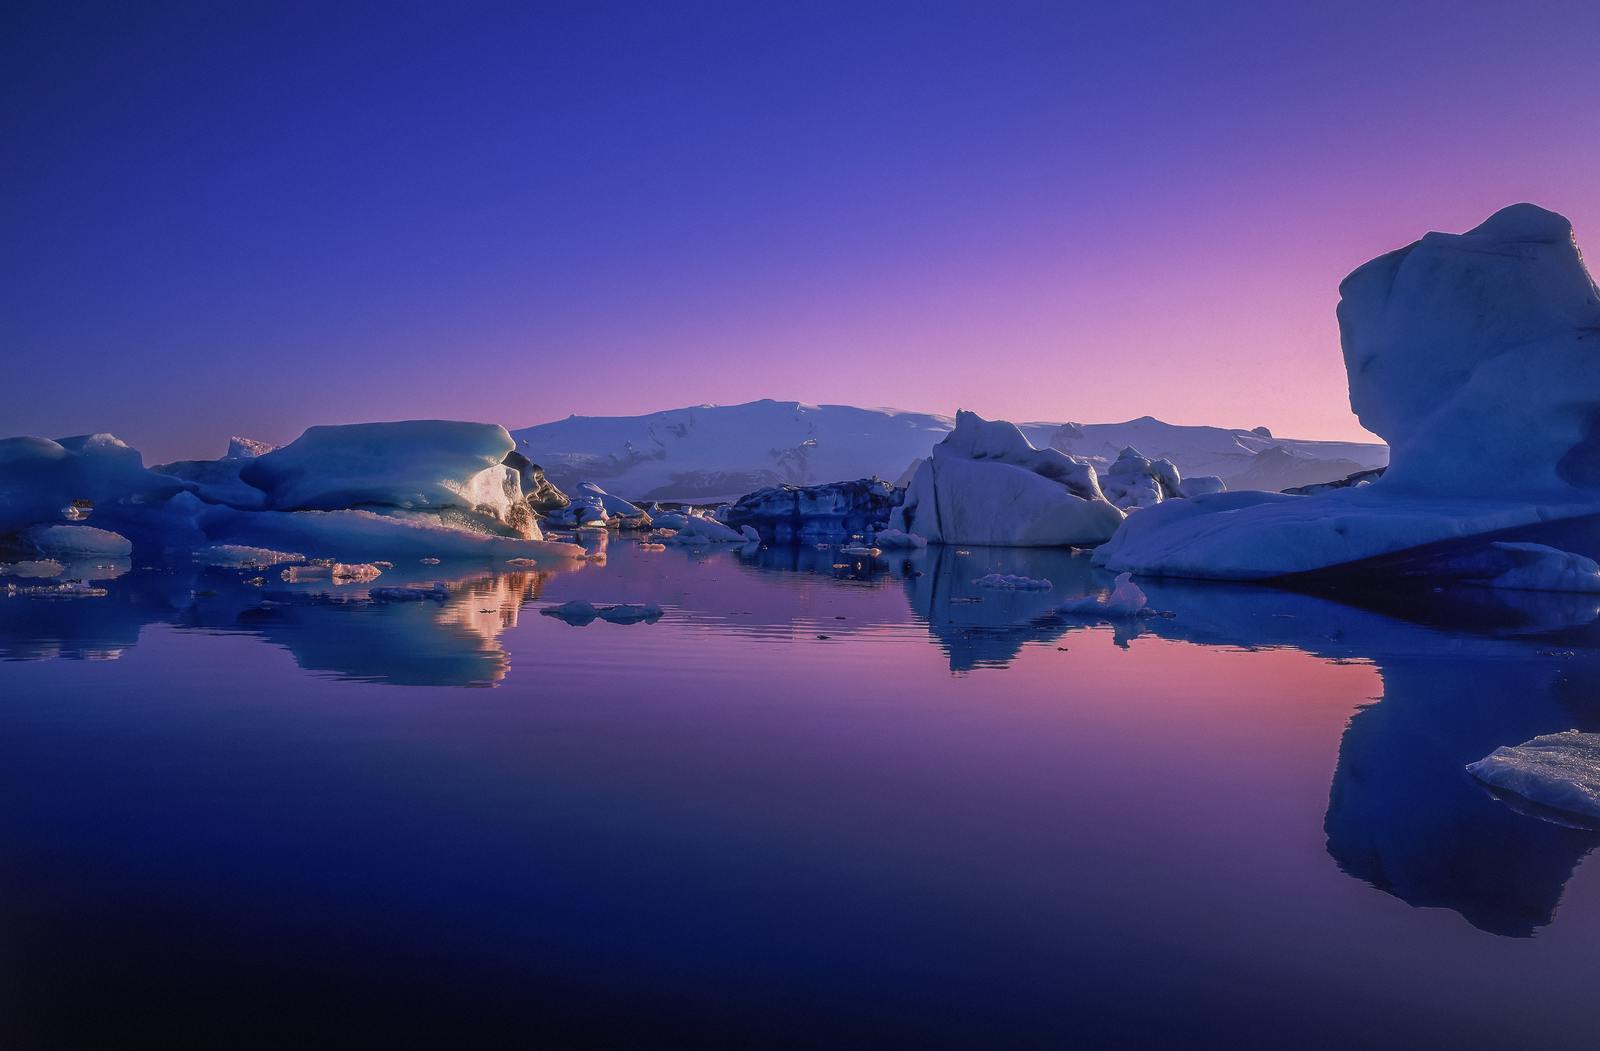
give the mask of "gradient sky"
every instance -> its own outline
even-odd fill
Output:
[[[219,455],[230,432],[286,441],[310,423],[441,416],[525,425],[555,418],[775,397],[1032,419],[1118,420],[1144,414],[1317,437],[1361,437],[1348,408],[1334,316],[1337,282],[1358,263],[1433,229],[1462,230],[1518,199],[1561,210],[1600,245],[1600,3],[1289,4],[638,4],[5,4],[0,30],[0,434],[115,431],[155,459]]]

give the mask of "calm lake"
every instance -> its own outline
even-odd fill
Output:
[[[1497,746],[1564,729],[1600,730],[1600,635],[1593,598],[1479,593],[1380,596],[1366,608],[1267,588],[1149,582],[1152,616],[1117,627],[1055,618],[1057,604],[1110,583],[1081,554],[977,548],[873,559],[808,547],[651,551],[613,539],[605,564],[511,574],[420,566],[376,582],[445,581],[446,601],[368,602],[366,585],[245,584],[240,573],[135,570],[108,582],[102,599],[0,597],[0,1046],[537,1046],[550,1043],[808,1045],[1220,1044],[1597,1046],[1594,982],[1600,971],[1600,866],[1584,863],[1600,836],[1517,810],[1480,789],[1462,769]],[[656,623],[572,625],[539,610],[570,599],[663,606]],[[994,592],[972,582],[991,571],[1050,579],[1050,591]]]

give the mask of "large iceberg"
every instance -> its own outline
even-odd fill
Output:
[[[103,433],[54,440],[35,437],[0,438],[0,541],[31,526],[92,521],[96,527],[110,530],[152,550],[194,542],[192,516],[200,504],[192,497],[190,483],[145,468],[140,453],[112,435]]]
[[[0,552],[15,556],[126,561],[131,549],[140,559],[188,559],[187,553],[211,544],[261,546],[350,562],[413,557],[490,560],[582,557],[581,547],[543,542],[526,484],[542,508],[565,500],[532,463],[512,450],[509,434],[497,425],[438,421],[314,427],[293,444],[277,450],[239,439],[230,442],[229,455],[214,461],[184,461],[146,470],[138,452],[108,434],[63,439],[15,438],[0,441]]]
[[[1005,421],[986,421],[972,412],[957,412],[955,429],[918,468],[901,505],[891,516],[889,528],[920,535],[934,543],[1008,546],[1077,546],[1099,544],[1110,537],[1124,518],[1122,512],[1105,499],[1091,465],[1054,449],[1036,449],[1015,425]]]
[[[1300,496],[1236,491],[1163,504],[1134,516],[1096,555],[1096,562],[1115,571],[1207,578],[1262,579],[1360,564],[1422,547],[1457,558],[1474,544],[1494,540],[1546,543],[1541,534],[1495,535],[1600,513],[1600,292],[1584,267],[1567,219],[1523,203],[1504,209],[1465,235],[1433,234],[1360,267],[1343,282],[1338,315],[1353,407],[1365,426],[1389,440],[1392,460],[1385,474],[1370,483]]]
[[[250,460],[240,473],[241,479],[265,493],[269,510],[330,510],[376,506],[413,510],[458,509],[485,513],[504,520],[521,498],[521,471],[503,462],[515,448],[509,434],[499,425],[426,420],[310,427],[291,444]]]

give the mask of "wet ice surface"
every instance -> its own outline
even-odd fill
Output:
[[[1521,814],[1474,783],[1464,765],[1544,733],[1600,730],[1600,601],[1586,595],[1397,592],[1363,605],[1254,587],[1143,582],[1149,615],[1104,624],[1057,615],[1064,602],[1109,592],[1112,579],[1068,552],[970,548],[860,556],[814,547],[644,550],[613,541],[606,562],[498,573],[404,566],[367,583],[247,581],[243,571],[124,572],[100,599],[0,598],[0,1046],[176,1039],[228,1047],[431,1037],[790,1043],[1211,1042],[1389,1045],[1471,1038],[1589,1047],[1598,1035],[1588,1004],[1600,921],[1593,833]],[[569,603],[662,609],[660,619],[573,625],[539,611]],[[991,573],[1050,580],[1049,590],[995,590],[975,583]],[[373,589],[417,587],[429,601],[372,601]]]

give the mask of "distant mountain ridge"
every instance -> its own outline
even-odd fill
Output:
[[[635,416],[573,417],[511,431],[519,450],[544,467],[549,478],[563,489],[589,480],[630,499],[708,502],[730,500],[765,485],[818,483],[868,477],[898,478],[912,460],[924,456],[954,428],[954,417],[890,409],[768,400],[726,406],[700,405]],[[1278,439],[1261,430],[1172,425],[1146,416],[1122,423],[1100,424],[1029,422],[1018,425],[1037,447],[1054,447],[1104,466],[1129,444],[1147,456],[1170,458],[1184,475],[1215,474],[1227,480],[1251,481],[1253,467],[1258,487],[1282,488],[1332,480],[1387,463],[1387,448],[1381,444]],[[1257,457],[1270,449],[1274,454],[1258,464]]]

